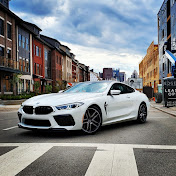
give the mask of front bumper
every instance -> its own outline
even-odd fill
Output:
[[[70,130],[81,130],[82,128],[82,120],[84,116],[85,110],[86,112],[86,106],[85,108],[84,105],[80,107],[75,109],[69,110],[58,110],[54,107],[52,107],[54,111],[52,113],[45,115],[28,114],[24,112],[22,108],[19,109],[18,114],[20,123],[18,124],[19,128],[21,128],[31,130],[36,130],[34,129],[41,130],[47,130],[56,131]],[[65,122],[63,117],[67,117],[65,116],[70,116],[74,119],[70,122],[69,123],[67,118],[65,118]],[[48,124],[50,125],[44,124],[46,125],[39,124],[43,121],[47,121],[49,122]],[[35,125],[31,123],[25,123],[28,121],[35,121],[39,123],[34,123],[36,124]],[[60,119],[57,118],[62,118],[62,120]]]

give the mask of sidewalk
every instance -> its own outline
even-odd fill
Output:
[[[156,103],[153,101],[150,102],[151,107],[152,107],[159,110],[168,114],[176,117],[176,107],[169,107],[171,108],[164,107],[162,103]]]
[[[20,108],[21,104],[21,103],[25,101],[25,99],[21,100],[0,100],[0,112],[15,111],[16,111]]]

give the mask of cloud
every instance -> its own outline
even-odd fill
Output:
[[[80,63],[84,63],[84,64],[89,66],[90,68],[95,70],[97,72],[102,72],[102,68],[110,68],[119,69],[120,67],[120,71],[125,71],[128,77],[131,76],[131,75],[134,70],[138,70],[138,66],[140,61],[141,61],[142,55],[138,55],[127,53],[118,53],[111,51],[103,49],[92,48],[90,47],[85,47],[78,45],[68,43],[61,41],[62,44],[67,45],[76,56],[76,59],[78,59]]]
[[[157,43],[157,14],[161,5],[162,5],[163,0],[156,1],[152,0],[103,0],[99,1],[91,0],[51,0],[45,0],[41,1],[37,0],[25,1],[21,0],[11,1],[11,9],[24,19],[37,25],[43,30],[42,33],[55,38],[68,44],[70,48],[73,47],[76,55],[82,62],[98,70],[102,70],[102,67],[113,66],[127,72],[132,72],[134,68],[138,71],[138,61],[144,57],[147,49],[153,40]],[[96,57],[96,60],[91,59]]]
[[[26,0],[28,1],[20,0],[17,0],[10,2],[10,7],[17,12],[23,12],[21,11],[32,14],[39,15],[43,16],[51,14],[52,12],[56,10],[58,5],[59,5],[58,0],[51,0],[53,1],[47,0]]]

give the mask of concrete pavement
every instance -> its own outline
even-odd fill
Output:
[[[171,108],[164,107],[162,103],[156,103],[153,101],[150,102],[151,106],[152,107],[159,110],[168,114],[176,117],[176,107],[169,107]]]

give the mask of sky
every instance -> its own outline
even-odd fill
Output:
[[[147,49],[152,42],[158,43],[157,24],[157,14],[164,0],[96,0],[32,0],[28,1],[20,0],[10,0],[10,10],[17,14],[21,18],[29,22],[34,23],[42,29],[42,34],[55,38],[63,44],[68,46],[76,56],[76,59],[88,66],[96,72],[102,72],[104,68],[110,68],[119,69],[126,72],[127,78],[131,76],[132,72],[135,70],[139,71],[139,64],[142,59],[146,55]]]

